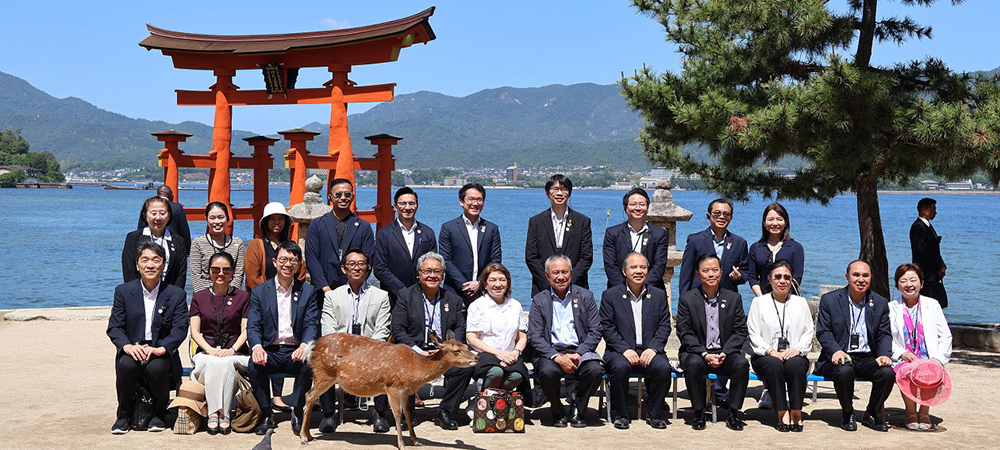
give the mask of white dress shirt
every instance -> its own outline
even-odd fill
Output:
[[[635,230],[628,224],[628,229],[630,233],[632,249],[632,252],[641,252],[643,243],[642,240],[645,235],[649,231],[648,222],[644,222],[643,227],[639,230]]]
[[[563,216],[561,219],[557,217],[556,213],[550,209],[551,213],[551,219],[554,232],[555,241],[556,247],[560,248],[563,246],[564,236],[565,235],[568,210],[564,212]]]
[[[397,219],[404,241],[407,246],[409,254],[413,255],[416,231],[417,227],[417,223],[415,219],[410,229],[408,229]]]
[[[646,293],[645,286],[637,297],[634,295],[631,289],[626,288],[627,295],[630,302],[632,311],[635,331],[635,341],[637,346],[643,346],[642,333],[642,303]]]
[[[145,328],[143,340],[152,341],[152,335],[151,330],[155,305],[159,291],[159,283],[150,291],[147,291],[144,284],[142,289],[144,305],[145,319]]]
[[[527,320],[522,307],[519,302],[511,298],[507,298],[503,303],[499,304],[486,294],[471,303],[468,310],[467,327],[467,332],[479,332],[481,340],[487,345],[501,351],[514,351],[516,343],[518,332],[527,330]]]
[[[273,344],[281,344],[292,345],[296,344],[294,333],[292,326],[292,301],[294,286],[294,282],[290,284],[286,291],[275,278],[275,282],[277,297],[277,304],[278,322],[277,337]]]
[[[747,318],[748,335],[753,353],[763,356],[769,350],[778,350],[778,339],[782,336],[782,322],[784,326],[784,335],[789,343],[789,348],[797,349],[804,356],[808,354],[812,348],[814,334],[814,327],[811,310],[806,299],[798,295],[790,294],[784,304],[775,301],[770,293],[753,299]]]
[[[478,257],[479,250],[478,243],[479,228],[482,221],[478,216],[475,223],[470,221],[468,217],[463,214],[463,219],[470,238],[470,245],[472,249],[473,257],[473,264],[472,279],[469,281],[474,281],[478,279],[479,272]]]

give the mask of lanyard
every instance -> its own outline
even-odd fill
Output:
[[[226,294],[221,296],[217,296],[210,291],[211,304],[216,320],[216,329],[217,327],[216,335],[220,337],[224,334],[224,328],[223,320],[225,317],[225,309],[230,300],[234,288],[229,287]],[[221,304],[222,304],[220,312],[216,306],[216,299],[217,297],[222,299]],[[220,347],[226,345],[228,342],[215,342],[216,347]]]
[[[914,311],[911,315],[911,311],[908,307],[905,318],[905,325],[909,333],[909,338],[913,352],[919,356],[920,348],[919,346],[920,342],[920,336],[921,334],[918,329],[920,326],[919,317],[920,319],[920,304],[919,301],[913,311]]]
[[[854,334],[858,334],[858,326],[860,322],[861,317],[864,312],[864,301],[862,301],[860,305],[859,311],[856,316],[852,313],[850,316],[852,320],[851,327],[851,332]],[[852,309],[854,306],[854,302],[849,298],[848,300],[851,304]]]
[[[428,336],[431,331],[436,319],[439,324],[440,322],[440,310],[439,305],[440,301],[436,298],[433,302],[424,298],[425,314],[425,343],[429,342]],[[439,333],[438,339],[441,339],[440,332]]]
[[[779,325],[781,332],[781,338],[785,338],[786,334],[784,325],[784,321],[787,305],[788,299],[784,302],[780,313],[779,313],[777,305],[777,301],[774,299],[772,294],[772,301],[779,321]]]
[[[362,287],[356,295],[352,292],[349,291],[351,295],[354,300],[351,312],[352,314],[351,321],[352,325],[359,325],[363,323],[360,317],[361,312],[360,309],[360,304],[364,291]]]

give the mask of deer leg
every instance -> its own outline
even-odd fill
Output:
[[[302,426],[300,436],[303,444],[307,444],[312,438],[309,432],[311,418],[311,414],[315,402],[318,397],[329,389],[335,382],[335,378],[330,376],[314,377],[314,383],[312,388],[307,392],[303,409]]]
[[[405,403],[405,394],[398,390],[386,391],[394,418],[397,432],[397,445],[399,450],[403,450],[405,446],[402,435],[401,426],[402,412],[405,411],[405,405],[400,402],[400,397],[402,397]],[[412,424],[410,424],[408,419],[408,424],[412,430]]]
[[[406,421],[408,426],[409,436],[413,445],[417,446],[421,445],[418,440],[415,434],[414,426],[412,420],[412,413],[409,407],[408,395],[402,394],[399,399],[400,407],[404,412]]]

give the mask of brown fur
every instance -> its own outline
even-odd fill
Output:
[[[304,444],[312,439],[309,430],[312,407],[319,396],[335,384],[339,384],[346,391],[356,396],[371,397],[386,393],[395,419],[399,450],[405,447],[400,427],[401,415],[405,414],[412,443],[419,446],[407,404],[408,397],[416,393],[419,387],[437,378],[453,366],[475,366],[477,359],[464,344],[455,340],[450,330],[446,341],[442,343],[433,335],[432,340],[440,350],[430,357],[422,356],[403,344],[391,344],[361,336],[342,333],[327,334],[313,343],[307,354],[309,363],[313,371],[313,387],[307,392],[300,436]]]

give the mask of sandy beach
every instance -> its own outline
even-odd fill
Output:
[[[549,421],[546,407],[531,414],[534,424],[523,434],[491,435],[475,434],[467,427],[445,432],[431,423],[433,408],[417,409],[417,435],[426,448],[482,449],[511,448],[562,449],[597,448],[613,448],[624,443],[631,448],[671,447],[683,443],[685,447],[723,448],[997,448],[992,441],[1000,415],[995,399],[1000,395],[1000,354],[956,350],[948,368],[954,387],[950,401],[930,411],[940,425],[934,432],[916,432],[903,429],[903,403],[895,391],[886,404],[892,430],[883,434],[861,427],[854,434],[839,430],[840,410],[830,383],[820,383],[820,401],[805,406],[805,433],[780,433],[774,429],[775,412],[756,408],[755,396],[760,394],[761,384],[752,380],[744,408],[749,426],[742,432],[729,431],[721,421],[702,431],[693,431],[685,422],[692,416],[682,382],[680,388],[680,416],[665,430],[655,430],[636,420],[630,430],[621,431],[595,418],[596,398],[592,401],[588,429],[558,429],[540,425]],[[36,315],[49,317],[25,321],[0,320],[0,351],[6,361],[0,369],[0,411],[9,432],[0,447],[10,449],[100,448],[104,449],[185,448],[250,449],[261,439],[252,433],[210,436],[203,432],[188,437],[171,433],[132,432],[121,437],[109,434],[114,417],[115,401],[113,361],[114,349],[106,335],[106,308],[78,310],[52,310]],[[364,413],[348,411],[347,420],[334,434],[320,435],[307,448],[318,449],[369,448],[390,449],[395,447],[395,434],[373,434]],[[285,415],[279,415],[279,425],[273,440],[273,449],[302,448]],[[859,383],[855,408],[863,409],[868,393],[868,383]],[[675,359],[677,342],[672,336],[669,355]]]

